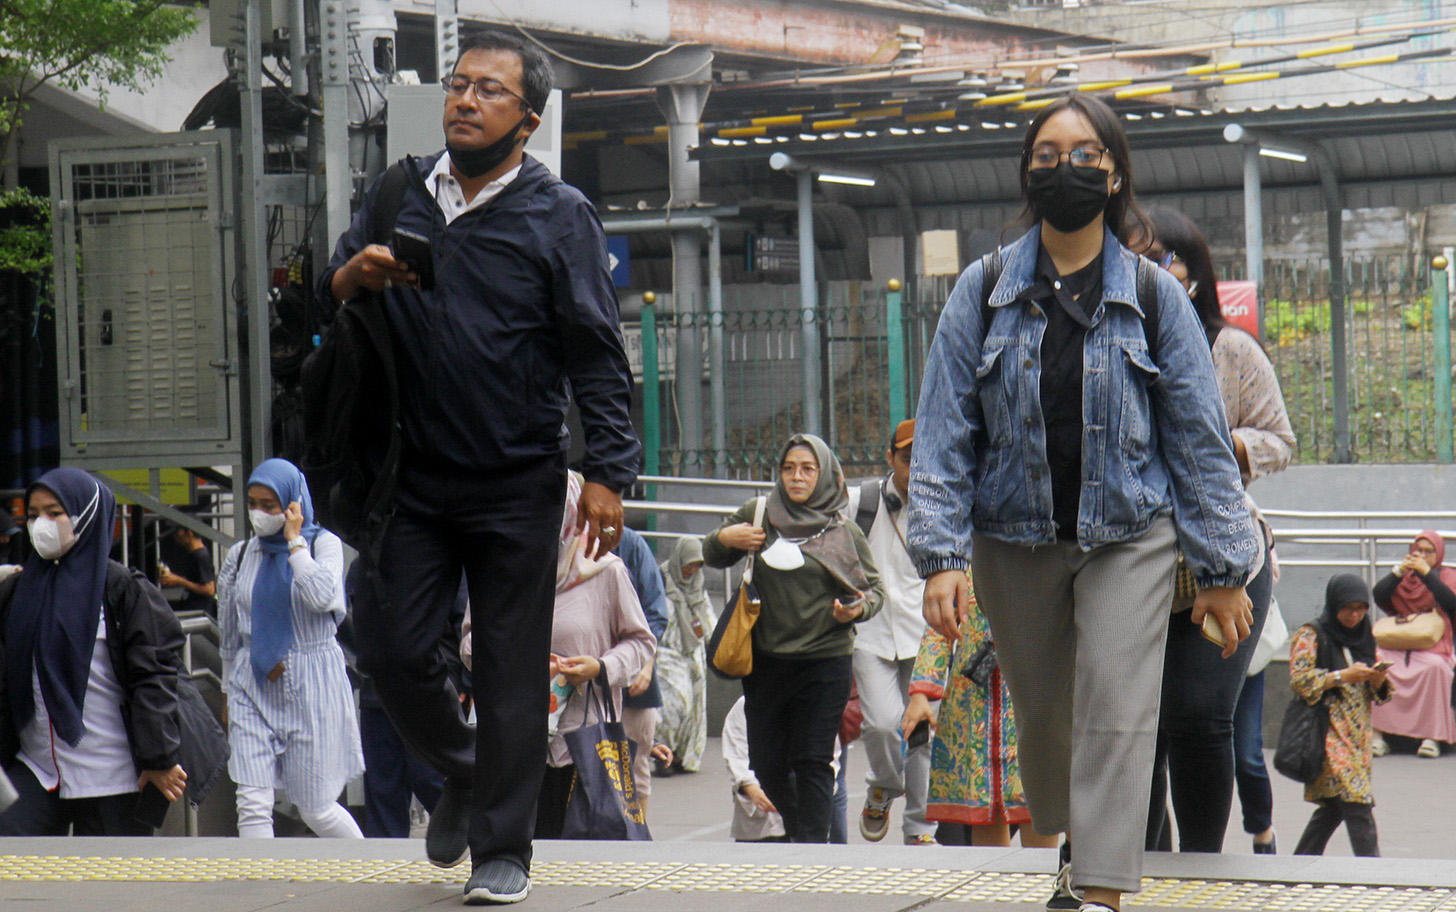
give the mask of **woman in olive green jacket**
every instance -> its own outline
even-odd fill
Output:
[[[753,672],[743,679],[751,767],[782,818],[791,841],[827,843],[832,801],[834,744],[852,682],[853,625],[876,614],[885,594],[862,531],[846,518],[847,491],[840,462],[824,441],[811,434],[797,434],[784,446],[776,488],[768,495],[762,528],[753,526],[758,500],[749,500],[703,541],[704,561],[709,566],[725,568],[752,554],[753,584],[761,600],[761,613],[753,631]]]

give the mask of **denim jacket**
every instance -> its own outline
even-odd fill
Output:
[[[1082,482],[1076,536],[1082,550],[1136,539],[1159,517],[1172,513],[1183,553],[1200,586],[1241,586],[1262,561],[1259,541],[1248,511],[1205,332],[1187,296],[1173,276],[1159,270],[1157,364],[1150,356],[1136,293],[1137,257],[1106,230],[1103,247],[1103,293],[1084,341]],[[990,327],[982,327],[980,260],[964,270],[948,300],[927,359],[919,404],[910,482],[909,548],[920,575],[968,567],[972,531],[1016,545],[1051,544],[1056,538],[1040,391],[1041,344],[1047,321],[1039,306],[1014,300],[1032,282],[1041,238],[1039,225],[1003,250],[1003,271],[990,298]]]

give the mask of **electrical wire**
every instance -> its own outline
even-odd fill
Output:
[[[608,64],[582,60],[570,56],[551,47],[538,39],[524,28],[495,2],[491,0],[491,5],[500,15],[503,21],[508,24],[528,40],[550,55],[569,63],[584,67],[614,71],[627,72],[642,68],[653,61],[682,47],[699,45],[700,42],[681,41],[650,54],[635,64]],[[706,63],[689,75],[694,75],[712,64]]]

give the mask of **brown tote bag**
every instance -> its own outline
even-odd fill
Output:
[[[758,596],[752,585],[754,555],[750,553],[736,601],[720,615],[706,648],[710,668],[720,677],[734,679],[745,677],[753,671],[752,643],[752,629],[760,614],[761,604]],[[766,497],[758,497],[752,525],[756,528],[761,528],[766,505]]]

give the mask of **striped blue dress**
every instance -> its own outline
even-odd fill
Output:
[[[319,810],[336,801],[347,782],[364,771],[355,699],[347,678],[345,660],[334,634],[345,615],[342,544],[336,535],[321,530],[311,549],[301,549],[288,557],[294,574],[292,593],[293,645],[283,661],[285,671],[275,682],[259,681],[253,673],[249,656],[252,590],[261,559],[256,539],[232,546],[218,576],[217,594],[225,693],[228,697],[229,736],[232,752],[228,770],[236,784],[257,787],[283,787],[291,802],[306,810]]]

